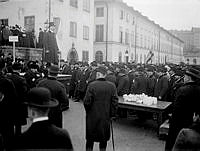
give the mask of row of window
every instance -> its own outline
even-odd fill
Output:
[[[90,12],[90,0],[83,0],[83,10],[89,12]],[[70,6],[77,8],[78,8],[78,0],[70,0]]]
[[[71,37],[75,37],[76,39],[77,35],[77,23],[75,22],[70,22],[70,35]],[[83,28],[83,39],[85,40],[89,40],[89,27],[84,25]]]
[[[129,18],[131,18],[129,14],[130,13],[125,13],[125,11],[121,10],[120,13],[120,20],[121,20],[125,19],[128,24],[130,21],[131,21],[133,26],[135,23],[135,18],[133,15],[132,20]],[[97,7],[96,10],[96,17],[104,17],[104,7]]]
[[[134,16],[130,17],[130,14],[126,12],[123,10],[121,10],[120,13],[120,19],[123,20],[125,19],[127,23],[131,22],[133,26],[135,23],[135,17]],[[131,20],[131,18],[132,18],[132,19]]]

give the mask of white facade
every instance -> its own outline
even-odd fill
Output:
[[[147,58],[148,53],[151,51],[154,55],[152,59],[152,63],[164,63],[169,62],[174,63],[178,63],[183,61],[183,42],[173,35],[158,25],[151,21],[146,17],[142,15],[131,7],[128,6],[120,0],[95,0],[95,4],[94,9],[95,14],[94,51],[95,54],[100,51],[103,53],[103,61],[124,62],[129,62],[134,61],[137,63],[145,63]],[[98,35],[97,26],[100,25],[104,25],[103,36],[103,40],[97,40],[96,35]],[[97,14],[98,9],[104,7],[104,15],[100,17]],[[121,39],[121,34],[123,35]]]
[[[49,15],[49,5],[51,9],[51,22],[54,18],[58,18],[60,22],[59,21],[59,26],[57,34],[57,41],[59,49],[61,53],[61,59],[67,60],[73,43],[77,52],[79,61],[82,61],[83,57],[83,51],[87,51],[89,62],[93,61],[94,56],[93,53],[93,33],[94,15],[93,17],[94,11],[94,0],[77,0],[77,4],[75,0],[22,0],[18,1],[14,0],[11,0],[7,2],[0,2],[0,19],[8,19],[8,24],[12,26],[13,25],[17,24],[24,27],[24,17],[29,16],[35,16],[35,32],[37,38],[40,26],[43,30],[45,25],[44,23],[48,21]],[[70,29],[70,25],[72,21],[76,26],[76,35],[71,37]],[[87,38],[83,38],[83,29],[85,26],[87,29]],[[71,5],[71,1],[74,1],[77,6],[75,7]],[[85,6],[89,7],[86,11]]]

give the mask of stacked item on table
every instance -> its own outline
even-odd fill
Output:
[[[140,104],[149,105],[153,105],[157,104],[157,98],[155,97],[148,96],[143,93],[144,94],[128,94],[130,95],[124,94],[123,97],[124,101],[127,102],[135,102]]]

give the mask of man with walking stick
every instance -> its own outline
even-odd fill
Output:
[[[110,82],[105,80],[105,79],[107,72],[106,67],[102,66],[101,66],[96,69],[96,81],[91,82],[88,86],[85,98],[84,99],[84,105],[86,112],[86,151],[92,151],[93,149],[94,142],[99,142],[99,145],[100,151],[106,151],[107,143],[107,142],[110,138],[110,132],[111,120],[116,114],[117,107],[118,101],[117,90],[114,84]],[[112,132],[112,141],[113,139],[113,130]]]

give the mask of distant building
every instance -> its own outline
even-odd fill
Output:
[[[56,34],[58,46],[61,53],[61,58],[65,60],[86,61],[92,62],[94,58],[93,53],[93,35],[94,15],[93,17],[94,11],[94,0],[22,0],[18,1],[14,0],[0,0],[0,24],[2,23],[13,26],[13,25],[17,24],[21,26],[26,28],[26,30],[34,30],[37,38],[39,34],[39,28],[42,28],[44,31],[45,25],[46,27],[50,17],[50,22],[54,22],[56,26]],[[50,16],[48,15],[50,11]]]
[[[185,62],[189,64],[200,64],[200,28],[194,28],[194,27],[190,30],[192,31],[184,30],[186,31],[180,30],[182,31],[175,30],[169,31],[178,37],[182,40],[184,41],[184,48],[183,50],[184,54]]]
[[[96,61],[103,61],[124,62],[128,62],[145,63],[148,59],[149,54],[153,54],[151,62],[154,63],[165,63],[169,62],[178,64],[183,61],[183,41],[178,38],[152,21],[147,18],[137,11],[130,7],[125,3],[121,0],[95,0],[94,11],[95,18],[94,23],[95,23],[94,42],[94,52]]]

